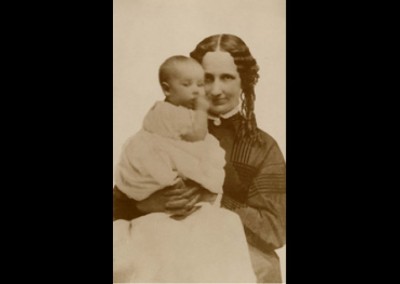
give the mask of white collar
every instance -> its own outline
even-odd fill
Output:
[[[221,114],[218,116],[213,115],[209,114],[208,117],[209,119],[216,120],[220,118],[227,119],[233,116],[239,112],[240,110],[240,104],[237,105],[237,106],[228,112],[224,114]]]
[[[237,105],[237,106],[230,111],[224,114],[220,114],[219,116],[215,116],[210,114],[208,115],[208,119],[213,120],[214,125],[218,126],[221,125],[221,118],[226,119],[227,119],[233,116],[239,112],[240,110],[240,104]]]

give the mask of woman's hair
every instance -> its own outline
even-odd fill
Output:
[[[256,61],[252,56],[246,44],[237,36],[229,34],[220,34],[207,37],[196,46],[195,50],[190,53],[190,56],[196,60],[201,64],[204,56],[208,52],[212,52],[218,50],[228,52],[232,56],[241,80],[242,94],[241,93],[242,105],[241,113],[244,118],[238,134],[240,138],[249,138],[253,142],[264,143],[261,134],[258,129],[254,112],[254,106],[255,96],[254,87],[258,80],[259,76],[258,74],[259,68]]]

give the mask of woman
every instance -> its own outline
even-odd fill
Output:
[[[205,86],[207,95],[211,102],[209,130],[219,141],[221,146],[226,152],[226,159],[227,163],[225,167],[226,176],[223,187],[222,206],[238,214],[244,226],[253,266],[259,282],[275,283],[282,282],[279,261],[275,249],[282,247],[285,243],[286,221],[286,187],[285,178],[286,168],[283,156],[275,140],[257,127],[254,111],[255,92],[254,87],[259,77],[258,72],[259,68],[245,43],[239,37],[232,35],[225,34],[211,36],[200,42],[189,55],[203,65],[205,72]],[[184,215],[192,213],[194,204],[199,200],[206,200],[209,195],[207,191],[191,183],[187,188],[168,188],[157,192],[141,202],[137,202],[126,197],[118,189],[114,187],[114,219],[131,219],[151,212],[174,211],[178,214]]]

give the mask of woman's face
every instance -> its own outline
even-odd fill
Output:
[[[235,108],[240,103],[240,95],[242,91],[241,86],[241,80],[232,56],[227,52],[218,51],[214,52],[209,52],[205,54],[202,61],[202,65],[205,71],[205,90],[207,95],[211,102],[210,113],[215,115],[224,114]]]

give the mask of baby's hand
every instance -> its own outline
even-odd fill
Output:
[[[209,101],[206,97],[207,96],[198,96],[195,101],[195,109],[198,110],[202,110],[206,111],[208,110],[210,106],[210,102]]]

